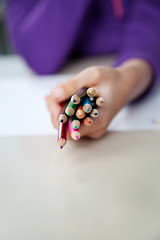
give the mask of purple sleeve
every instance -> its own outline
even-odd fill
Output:
[[[82,21],[89,7],[92,0],[80,0],[82,1],[70,0],[69,2],[66,0],[8,0],[6,16],[7,20],[8,27],[11,39],[13,43],[14,47],[19,54],[23,56],[31,67],[33,69],[40,74],[49,74],[57,71],[64,63],[71,49],[75,43],[76,39],[81,28]]]
[[[119,50],[119,54],[115,65],[117,66],[128,59],[135,58],[140,58],[146,60],[151,66],[153,70],[155,80],[160,74],[160,46],[159,48],[160,40],[160,0],[135,0],[132,10],[125,28],[124,37],[121,46]]]

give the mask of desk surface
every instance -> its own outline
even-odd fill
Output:
[[[160,176],[159,172],[160,166],[160,151],[159,147],[160,139],[160,131],[142,131],[138,132],[116,132],[110,133],[102,139],[98,141],[92,141],[85,138],[78,143],[69,143],[62,151],[57,148],[55,136],[17,137],[0,137],[0,240],[45,240],[83,240],[128,240],[156,240],[160,239]]]

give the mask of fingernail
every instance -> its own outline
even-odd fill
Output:
[[[64,97],[64,92],[62,88],[55,88],[53,89],[52,89],[51,93],[54,98],[59,98],[59,99]]]

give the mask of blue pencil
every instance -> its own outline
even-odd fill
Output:
[[[83,102],[83,111],[86,113],[90,113],[92,111],[92,107],[89,97],[86,97]]]

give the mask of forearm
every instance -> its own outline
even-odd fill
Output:
[[[145,61],[141,59],[132,59],[123,63],[118,67],[117,68],[122,74],[123,81],[122,81],[124,85],[124,91],[128,98],[128,102],[131,101],[135,100],[138,97],[144,93],[151,84],[153,75],[153,72],[151,66]]]
[[[117,58],[115,65],[118,66],[132,59],[142,59],[148,63],[152,66],[154,78],[155,81],[159,77],[160,73],[160,51],[159,47],[160,37],[160,30],[159,32],[160,26],[160,1],[140,0],[135,0],[131,9],[130,15],[129,15],[127,23],[124,28],[123,39],[122,43],[119,47]],[[140,63],[140,73],[142,69],[146,69],[143,64]],[[146,77],[144,74],[146,82],[147,81],[148,75]],[[148,70],[145,71],[148,73]],[[139,73],[139,66],[138,71]]]

